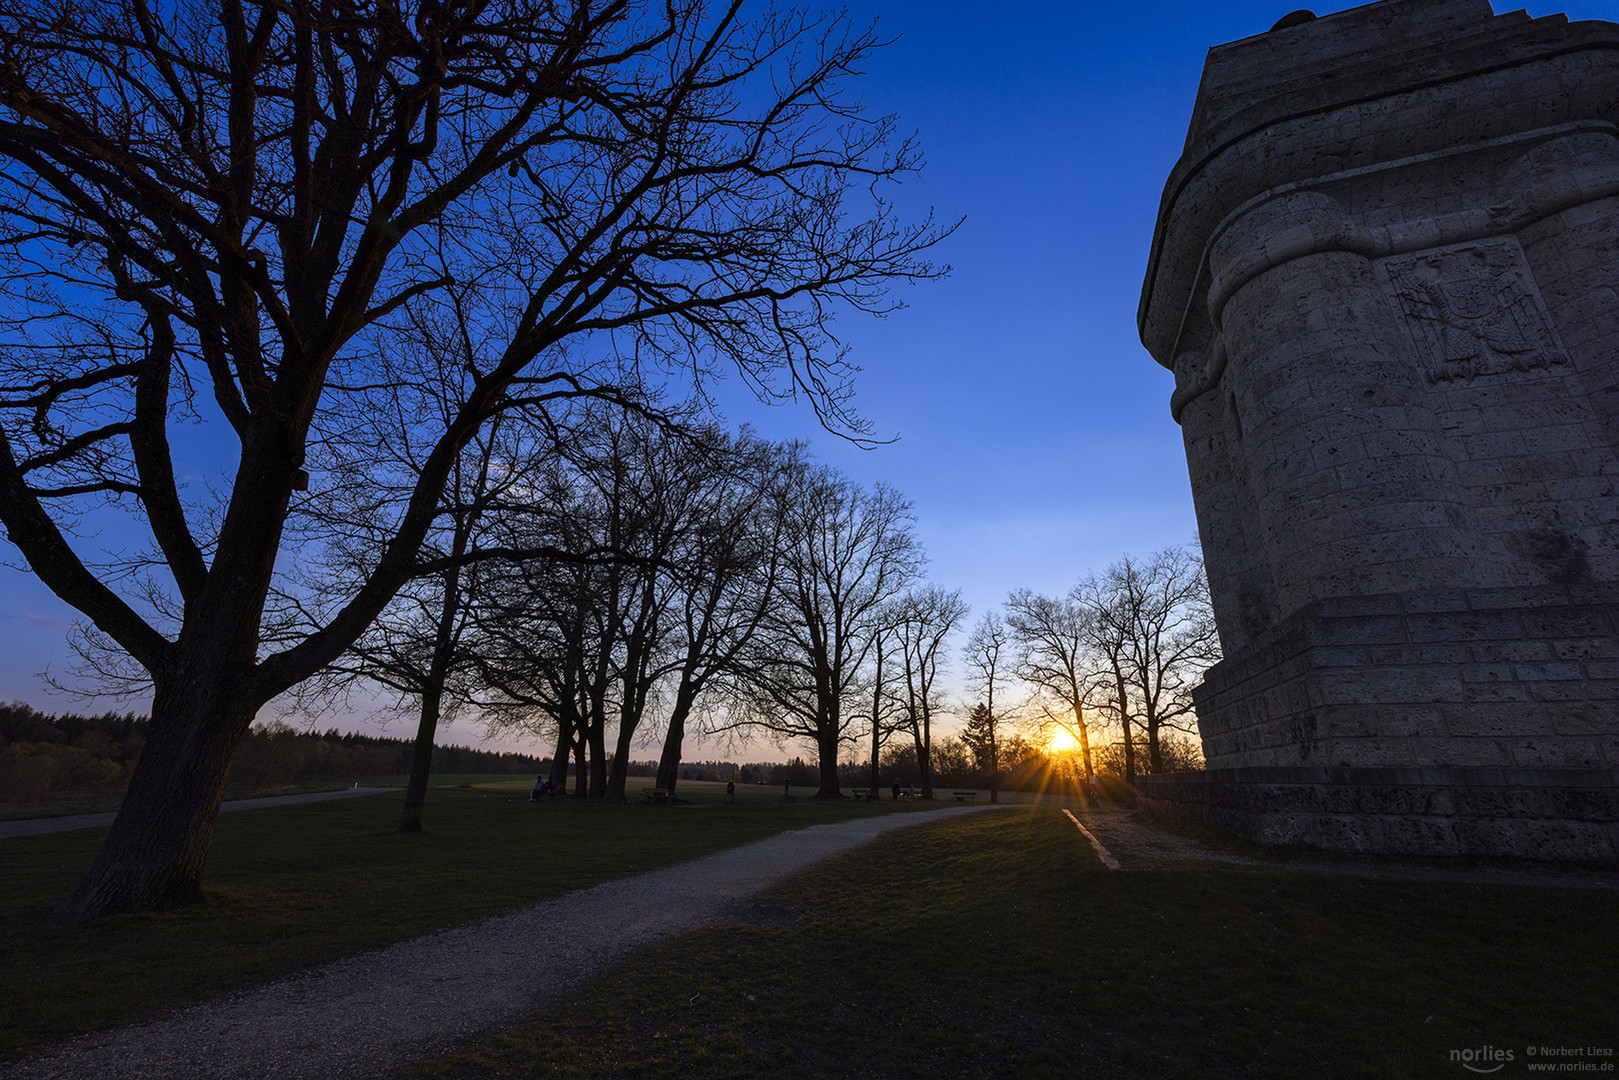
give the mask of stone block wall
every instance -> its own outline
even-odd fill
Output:
[[[1271,845],[1309,847],[1338,852],[1438,856],[1481,855],[1575,862],[1619,862],[1619,770],[1325,768],[1223,770],[1144,777],[1140,785],[1140,805],[1156,812],[1203,822]]]
[[[1182,426],[1217,622],[1227,660],[1211,672],[1198,698],[1207,756],[1214,767],[1303,765],[1619,766],[1619,684],[1612,677],[1619,631],[1605,608],[1619,596],[1619,105],[1619,25],[1493,14],[1483,0],[1388,0],[1212,49],[1183,157],[1167,184],[1141,309],[1143,342],[1177,377],[1171,406]]]
[[[1418,762],[1431,766],[1619,768],[1619,733],[1612,721],[1612,704],[1619,696],[1619,586],[1603,585],[1503,589],[1439,590],[1340,598],[1316,603],[1208,672],[1196,695],[1204,751],[1211,769],[1251,766],[1400,767]]]
[[[1540,217],[1523,234],[1473,235],[1477,222],[1427,222],[1437,234],[1473,238],[1409,251],[1360,223],[1324,191],[1289,194],[1248,212],[1212,245],[1210,303],[1219,316],[1220,376],[1180,411],[1224,644],[1229,652],[1318,599],[1426,588],[1520,587],[1619,580],[1619,443],[1613,440],[1619,394],[1619,306],[1612,291],[1619,280],[1619,137],[1564,134],[1538,145],[1526,158],[1605,154],[1602,172],[1617,195],[1577,209],[1607,215],[1606,233],[1588,223],[1571,239],[1568,212]],[[1506,199],[1491,205],[1510,217],[1515,205]],[[1527,175],[1522,158],[1507,173]],[[1402,228],[1428,238],[1417,222]]]
[[[1210,774],[1146,779],[1143,798],[1272,841],[1354,850],[1481,852],[1614,860],[1619,726],[1619,25],[1493,13],[1486,0],[1385,0],[1211,49],[1182,157],[1167,182],[1138,315],[1144,344],[1177,378],[1170,409],[1181,423],[1224,660],[1209,671],[1195,698]]]

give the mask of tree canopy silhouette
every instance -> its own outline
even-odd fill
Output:
[[[160,908],[195,899],[230,756],[260,706],[340,655],[414,573],[452,465],[475,432],[503,411],[539,416],[558,398],[624,399],[625,375],[675,371],[698,380],[732,368],[765,397],[806,397],[828,423],[858,435],[843,355],[822,327],[838,308],[886,311],[889,282],[939,273],[923,256],[942,230],[897,219],[879,185],[919,166],[916,147],[847,93],[850,76],[880,43],[872,31],[782,8],[745,20],[740,5],[680,0],[417,0],[400,4],[325,0],[117,0],[87,5],[21,0],[0,11],[0,520],[32,571],[134,665],[153,693],[151,736],[105,846],[65,909],[77,915]],[[386,527],[364,572],[309,628],[280,609],[294,546],[322,526],[303,506],[385,431],[411,445],[409,486],[372,509]],[[460,335],[454,350],[393,349],[435,333]],[[181,457],[217,460],[220,475],[187,481]],[[452,355],[466,378],[412,367]],[[422,400],[448,384],[460,387],[449,403]]]

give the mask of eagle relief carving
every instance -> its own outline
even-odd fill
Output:
[[[1523,372],[1568,364],[1567,355],[1558,343],[1534,279],[1514,237],[1426,251],[1413,257],[1389,260],[1383,265],[1387,280],[1402,309],[1420,354],[1428,360],[1427,377],[1432,384],[1515,371]]]

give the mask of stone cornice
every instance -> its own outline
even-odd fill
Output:
[[[1462,55],[1446,54],[1442,63],[1431,57],[1413,60],[1404,70],[1383,71],[1376,92],[1353,94],[1354,78],[1340,78],[1311,92],[1267,100],[1218,121],[1199,133],[1169,177],[1161,204],[1138,311],[1138,324],[1144,344],[1160,363],[1172,367],[1175,345],[1196,291],[1202,263],[1189,269],[1183,261],[1165,266],[1172,231],[1206,235],[1205,227],[1181,220],[1192,189],[1233,189],[1231,195],[1218,194],[1211,206],[1195,211],[1228,216],[1234,204],[1249,202],[1241,173],[1258,174],[1252,159],[1256,146],[1282,129],[1383,100],[1478,79],[1503,70],[1551,64],[1586,53],[1599,54],[1617,70],[1613,80],[1597,80],[1597,85],[1564,87],[1564,91],[1593,97],[1592,118],[1613,115],[1594,101],[1612,99],[1619,90],[1619,25],[1595,21],[1568,23],[1554,18],[1506,24],[1497,34],[1478,34],[1479,44]],[[1455,135],[1437,129],[1430,152],[1444,153]],[[1287,176],[1266,186],[1272,190],[1288,183],[1311,183],[1311,177]],[[1335,16],[1288,31],[1306,33]],[[1218,50],[1211,50],[1210,65],[1219,62]],[[1502,49],[1513,57],[1503,63]],[[1165,305],[1180,309],[1171,314]]]
[[[1590,202],[1619,195],[1619,163],[1608,165],[1590,165],[1542,179],[1514,198],[1484,209],[1472,209],[1426,219],[1368,227],[1347,216],[1301,221],[1268,234],[1262,244],[1232,253],[1212,275],[1207,292],[1206,310],[1217,332],[1226,303],[1246,284],[1268,271],[1299,258],[1330,252],[1350,253],[1374,259],[1513,234],[1547,217]],[[1177,423],[1189,402],[1216,386],[1225,367],[1223,343],[1216,336],[1207,357],[1181,357],[1180,344],[1202,279],[1210,273],[1211,254],[1235,224],[1260,208],[1288,196],[1315,191],[1355,178],[1516,145],[1530,146],[1573,135],[1598,134],[1619,140],[1619,126],[1604,122],[1579,122],[1488,140],[1277,187],[1253,197],[1228,214],[1213,231],[1200,256],[1197,275],[1170,353],[1177,383],[1169,408]]]

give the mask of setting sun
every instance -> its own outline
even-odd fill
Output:
[[[1063,753],[1074,749],[1077,744],[1075,737],[1065,729],[1058,728],[1047,738],[1047,750],[1051,753]]]

